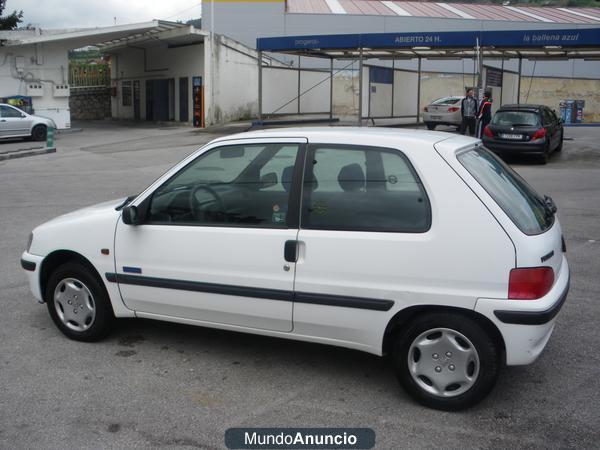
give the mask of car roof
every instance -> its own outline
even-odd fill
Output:
[[[536,111],[541,109],[545,107],[545,105],[533,104],[506,104],[508,105],[503,105],[499,108],[499,112],[501,110],[523,110]]]
[[[450,133],[401,128],[381,127],[353,127],[338,126],[334,127],[296,127],[255,130],[221,137],[214,140],[213,142],[242,139],[273,138],[305,138],[312,142],[317,142],[321,141],[329,143],[336,141],[342,144],[351,144],[356,143],[357,139],[366,140],[371,140],[373,146],[379,145],[376,138],[381,138],[387,141],[393,140],[399,143],[417,142],[430,145],[458,136]]]
[[[461,149],[472,147],[481,143],[479,139],[451,133],[401,128],[371,127],[338,127],[300,127],[256,130],[222,137],[215,139],[211,143],[225,143],[229,141],[244,139],[299,138],[306,138],[310,143],[352,145],[357,145],[398,149],[407,155],[416,157],[423,152],[437,152],[446,155],[452,154]]]

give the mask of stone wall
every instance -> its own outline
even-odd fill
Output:
[[[110,87],[81,87],[77,88],[71,88],[70,95],[69,104],[71,116],[71,120],[97,120],[111,118],[111,104]]]

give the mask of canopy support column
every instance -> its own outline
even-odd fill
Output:
[[[420,122],[420,106],[421,84],[421,79],[422,61],[421,57],[418,58],[417,85],[417,102],[416,121],[418,125]]]
[[[333,58],[330,58],[330,93],[329,116],[331,122],[333,118]]]
[[[517,93],[517,104],[520,104],[520,97],[521,85],[522,65],[522,58],[520,55],[519,59],[518,68],[518,74]]]
[[[358,126],[360,127],[362,126],[363,106],[363,49],[361,46],[359,56],[359,88],[358,111]]]
[[[258,51],[258,107],[258,121],[262,123],[262,51]]]

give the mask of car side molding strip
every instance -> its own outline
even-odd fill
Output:
[[[106,273],[105,276],[107,281],[116,283],[169,289],[211,293],[215,294],[237,296],[303,303],[363,309],[381,311],[388,311],[394,304],[394,300],[387,300],[345,296],[335,295],[297,292],[282,290],[240,286],[179,280],[114,273]]]

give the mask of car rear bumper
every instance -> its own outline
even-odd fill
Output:
[[[485,147],[494,152],[501,155],[531,154],[545,154],[547,146],[545,141],[538,143],[512,142],[508,141],[499,141],[490,139],[485,137],[482,140]]]
[[[40,303],[44,302],[41,291],[40,282],[39,283],[40,277],[41,265],[44,258],[40,256],[34,255],[24,251],[21,257],[21,265],[27,275],[30,289],[36,300]]]
[[[423,122],[427,122],[432,123],[446,125],[455,125],[457,126],[461,124],[462,120],[460,115],[444,113],[437,114],[435,113],[423,112],[422,115]]]
[[[566,301],[570,284],[570,271],[565,255],[556,281],[549,293],[537,300],[478,299],[474,310],[489,318],[496,325],[502,336],[505,344],[507,365],[523,365],[532,363],[541,353],[545,347],[553,331],[557,315]]]

